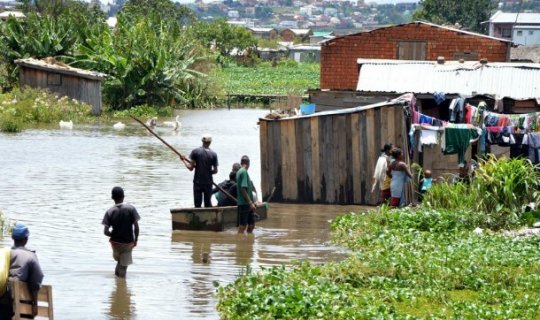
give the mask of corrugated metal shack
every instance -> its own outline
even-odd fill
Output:
[[[427,115],[441,120],[448,121],[450,116],[449,107],[451,100],[459,95],[465,97],[476,106],[480,101],[486,102],[489,111],[495,111],[495,99],[501,99],[504,105],[497,112],[510,114],[517,113],[527,113],[540,111],[540,64],[530,63],[520,63],[465,61],[427,61],[372,59],[358,59],[359,73],[357,88],[357,92],[362,95],[385,96],[392,97],[408,92],[415,94],[419,111]],[[440,152],[440,148],[431,148],[427,147],[421,152],[414,152],[414,162],[421,164],[424,169],[430,169],[435,177],[449,173],[457,173],[457,159],[455,155],[444,155]],[[491,152],[497,155],[509,152],[508,148],[502,148],[494,147]],[[475,145],[466,152],[466,160],[469,161],[476,150]],[[437,104],[434,98],[435,93],[444,94],[445,100]]]
[[[390,142],[405,149],[407,145],[406,119],[403,106],[408,104],[408,100],[400,98],[391,101],[362,107],[317,113],[307,116],[299,116],[274,120],[264,118],[260,120],[262,198],[268,197],[274,188],[273,201],[308,203],[343,204],[376,204],[378,200],[378,193],[371,193],[372,178],[377,159],[384,144]]]
[[[51,58],[41,60],[30,58],[15,60],[15,63],[19,65],[19,80],[21,87],[26,85],[31,87],[44,88],[61,95],[87,103],[92,107],[92,114],[100,114],[102,105],[101,86],[101,81],[105,79],[106,75],[102,73],[75,68],[66,65],[58,62]]]

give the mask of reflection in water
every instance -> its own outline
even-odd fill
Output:
[[[134,307],[131,301],[131,293],[127,285],[126,279],[115,278],[115,289],[111,292],[110,301],[110,309],[109,313],[110,319],[121,320],[125,320],[132,319],[132,315],[134,312]]]
[[[45,284],[53,284],[55,316],[59,319],[214,319],[219,319],[215,308],[217,297],[213,281],[225,286],[230,283],[249,266],[256,271],[261,266],[288,264],[293,260],[308,259],[315,263],[343,259],[347,252],[328,243],[329,220],[342,213],[361,209],[356,207],[311,205],[269,204],[269,219],[257,222],[253,236],[238,236],[235,229],[222,232],[171,232],[170,208],[192,206],[192,174],[180,163],[179,159],[141,126],[125,121],[127,128],[122,131],[114,131],[111,124],[81,125],[70,131],[36,129],[17,134],[0,134],[0,167],[2,171],[0,182],[0,209],[10,219],[25,222],[32,230],[32,248],[36,249],[45,275]],[[265,110],[196,110],[181,112],[182,134],[178,135],[163,128],[157,128],[159,134],[184,155],[199,145],[202,133],[210,132],[214,140],[212,146],[219,156],[220,169],[214,181],[221,181],[227,178],[231,165],[244,154],[249,154],[251,159],[250,176],[260,191],[260,156],[258,131],[253,129],[258,117],[265,115]],[[114,282],[110,246],[100,224],[104,213],[110,206],[110,189],[121,184],[126,192],[126,201],[133,204],[141,214],[139,243],[133,254],[134,264],[129,267],[127,282]],[[65,243],[66,235],[71,240],[69,253],[59,243]],[[0,246],[12,244],[8,237],[0,238]],[[204,253],[209,253],[208,263],[201,261]]]
[[[236,236],[235,259],[236,265],[242,266],[251,264],[253,256],[253,251],[255,239],[255,234],[237,234]]]

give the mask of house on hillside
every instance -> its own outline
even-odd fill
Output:
[[[311,62],[320,63],[320,55],[321,47],[318,45],[294,45],[288,47],[288,58],[295,61],[300,63],[305,62]]]
[[[253,35],[263,39],[273,39],[277,38],[278,34],[277,29],[273,28],[251,27],[253,28],[248,28],[249,30]]]
[[[19,67],[19,82],[21,87],[26,86],[37,88],[43,88],[67,97],[87,103],[92,107],[92,114],[96,115],[101,113],[102,104],[101,87],[101,82],[108,76],[102,73],[71,67],[55,60],[52,58],[47,58],[40,60],[32,58],[14,60]]]
[[[303,43],[309,41],[309,37],[313,34],[311,30],[309,29],[290,29],[289,28],[282,30],[280,33],[280,37],[282,41],[293,42],[296,40],[298,40]]]
[[[489,35],[492,36],[505,39],[510,40],[517,44],[528,45],[540,44],[540,13],[507,13],[500,11],[498,11],[492,15],[487,23],[489,23]]]
[[[357,62],[358,58],[371,59],[425,60],[433,61],[440,57],[450,60],[478,61],[485,58],[490,62],[498,62],[509,61],[511,41],[444,26],[419,21],[410,23],[381,28],[370,31],[337,37],[322,43],[321,52],[320,90],[309,90],[311,101],[317,104],[319,110],[358,106],[382,101],[382,98],[364,97],[356,92],[358,77],[358,66]]]
[[[320,32],[315,31],[309,38],[309,43],[312,44],[319,44],[320,42],[329,40],[334,38],[335,37],[335,33],[332,31],[324,32],[318,31]]]

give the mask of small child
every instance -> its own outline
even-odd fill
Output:
[[[430,189],[431,189],[433,182],[432,174],[431,170],[425,170],[424,175],[424,179],[423,177],[420,181],[420,195],[419,200],[422,201],[424,194]]]

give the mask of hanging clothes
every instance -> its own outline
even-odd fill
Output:
[[[518,158],[516,157],[528,158],[528,149],[529,151],[528,145],[523,144],[524,137],[527,136],[523,133],[515,133],[517,134],[513,134],[515,141],[515,143],[510,145],[510,158]]]
[[[450,105],[450,122],[461,122],[463,118],[464,111],[465,99],[464,98],[460,96],[460,97],[453,99],[453,100]]]
[[[438,132],[433,130],[423,129],[421,131],[420,140],[420,144],[423,145],[434,145],[438,144]]]
[[[480,137],[481,133],[475,128],[446,127],[444,131],[445,139],[445,149],[443,150],[443,154],[458,154],[458,164],[465,164],[465,154],[470,143]]]
[[[437,105],[439,105],[446,100],[446,96],[444,92],[434,92],[433,95],[435,101]]]
[[[535,132],[533,133],[528,133],[524,138],[523,144],[527,144],[529,148],[528,156],[529,160],[535,164],[536,164],[540,162],[540,133]]]
[[[494,110],[497,111],[503,112],[504,110],[503,98],[502,98],[497,95],[495,95]]]

